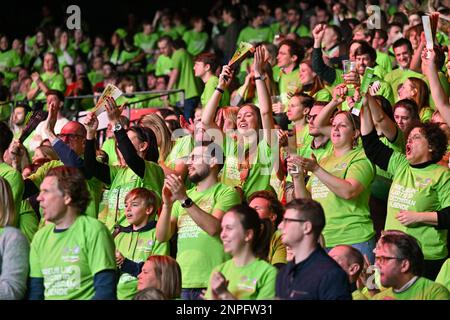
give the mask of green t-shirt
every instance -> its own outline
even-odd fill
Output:
[[[178,78],[176,84],[174,88],[181,89],[185,89],[185,99],[187,99],[199,96],[199,89],[198,89],[193,70],[194,65],[191,57],[188,52],[184,49],[177,49],[173,54],[171,58],[173,65],[173,69],[177,69],[179,72]]]
[[[30,257],[30,277],[37,278],[43,278],[45,290],[44,295],[46,300],[55,300],[90,299],[95,295],[94,284],[94,277],[98,272],[116,269],[114,245],[111,235],[102,223],[85,215],[80,215],[69,228],[63,231],[55,232],[55,224],[49,224],[37,232],[31,244]]]
[[[233,139],[226,135],[225,138],[225,146],[224,150],[225,156],[225,162],[220,174],[221,182],[230,186],[234,187],[238,186],[241,187],[246,198],[256,191],[267,190],[271,190],[270,181],[273,165],[272,154],[273,150],[264,139],[258,143],[258,149],[253,160],[252,158],[249,159],[250,169],[247,177],[242,183],[241,180],[238,163],[244,161],[244,151],[241,156],[238,153],[238,143]],[[249,149],[247,145],[245,149]]]
[[[88,189],[91,199],[89,203],[85,213],[90,217],[97,218],[99,205],[101,198],[101,194],[103,187],[103,183],[95,178],[91,178],[93,179],[86,180]],[[28,177],[35,185],[38,189],[50,169],[55,167],[64,166],[64,163],[59,160],[54,160],[43,164],[36,172]]]
[[[404,226],[395,218],[400,210],[404,210],[420,212],[430,212],[437,211],[450,206],[450,171],[446,168],[433,163],[424,168],[415,168],[411,166],[407,160],[405,155],[398,152],[394,152],[390,159],[387,172],[393,175],[393,181],[389,194],[385,229],[400,230],[414,237],[419,241],[426,260],[436,260],[446,258],[448,253],[447,246],[447,230],[437,230],[432,226],[416,224],[417,225]]]
[[[334,176],[340,179],[353,179],[359,182],[363,186],[364,190],[355,198],[347,200],[341,198],[334,193],[313,174],[307,185],[311,193],[312,199],[319,202],[322,206],[326,215],[326,224],[323,233],[327,247],[333,247],[340,244],[354,244],[370,240],[375,234],[368,204],[370,195],[370,186],[375,176],[375,167],[367,158],[364,152],[361,148],[356,148],[342,156],[338,157],[331,155],[323,159],[319,162],[322,168]]]
[[[420,110],[419,115],[420,121],[424,123],[427,122],[431,121],[432,116],[434,111],[431,107],[425,107]]]
[[[115,146],[116,146],[116,141],[114,137],[105,140],[101,148],[103,151],[107,153],[108,157],[108,165],[112,166],[116,166],[119,165],[118,155],[117,154]]]
[[[436,278],[435,282],[438,283],[442,284],[444,286],[450,291],[450,258],[446,260],[442,266],[440,271]]]
[[[269,27],[265,27],[259,28],[257,29],[250,26],[246,27],[240,31],[236,44],[238,45],[242,42],[246,42],[254,44],[262,42],[272,42],[274,37],[273,30]]]
[[[377,50],[376,53],[377,53],[376,62],[386,73],[388,73],[392,71],[392,62],[388,54]]]
[[[64,93],[66,89],[65,81],[63,76],[61,74],[57,73],[51,73],[45,72],[40,75],[41,79],[47,87],[48,89],[57,90],[58,90]],[[45,94],[44,92],[40,90],[36,97],[34,99],[38,100],[41,99],[45,100],[46,98]],[[30,89],[34,89],[38,86],[37,85],[34,81],[31,85]]]
[[[173,67],[172,59],[170,57],[160,54],[156,62],[155,73],[156,76],[168,75],[172,69]]]
[[[37,217],[35,212],[31,206],[28,199],[21,201],[19,212],[18,228],[19,228],[31,244],[31,242],[35,234],[38,230],[39,221]]]
[[[215,89],[218,85],[219,80],[218,77],[213,75],[208,80],[205,84],[205,86],[203,92],[201,96],[201,105],[204,107],[207,103],[213,94],[215,90]],[[230,105],[230,95],[228,90],[224,90],[224,93],[223,93],[219,103],[219,107],[228,106]]]
[[[182,37],[185,42],[187,46],[187,51],[193,56],[195,56],[199,54],[205,50],[208,39],[209,38],[207,33],[205,32],[196,32],[196,31],[192,29],[192,30],[186,32]]]
[[[98,83],[104,80],[104,75],[103,77],[102,71],[96,71],[94,70],[88,73],[88,78],[89,80],[92,85],[93,86]]]
[[[277,269],[265,261],[258,259],[256,259],[244,266],[236,266],[232,258],[224,263],[214,268],[213,272],[221,272],[228,282],[228,291],[239,300],[267,300],[275,297],[275,285],[277,274]],[[208,285],[206,296],[207,300],[211,298],[211,289]]]
[[[182,161],[186,162],[194,146],[194,138],[190,135],[186,135],[177,139],[172,149],[167,156],[165,160],[165,165],[171,169],[174,170],[177,162],[181,160]]]
[[[177,257],[176,259],[180,266],[182,274],[182,288],[206,288],[208,285],[209,276],[214,267],[226,261],[229,257],[224,253],[222,242],[218,236],[213,237],[209,235],[196,224],[184,208],[181,207],[180,202],[177,201],[173,206],[171,215],[177,219],[178,238],[177,241]],[[221,183],[217,184],[199,193],[195,187],[187,191],[187,196],[192,199],[197,206],[207,213],[212,214],[217,209],[225,212],[235,205],[240,204],[240,198],[238,193],[232,188]]]
[[[151,33],[147,35],[142,32],[134,34],[134,45],[139,48],[143,50],[144,52],[148,52],[154,49],[156,44],[159,37],[157,33]]]
[[[411,70],[404,70],[399,68],[392,71],[385,75],[384,80],[386,82],[390,84],[393,92],[395,101],[398,101],[398,89],[399,85],[403,83],[410,77],[418,78],[423,80],[426,81],[425,77],[424,75]]]
[[[299,75],[299,69],[297,68],[287,74],[281,71],[279,77],[278,86],[279,84],[279,91],[283,105],[287,105],[289,99],[287,94],[290,92],[295,92],[301,85]]]
[[[311,35],[310,31],[308,27],[302,24],[300,26],[296,28],[292,27],[291,28],[289,31],[290,33],[294,33],[295,32],[298,36],[303,37],[310,37]]]
[[[0,166],[0,177],[4,178],[10,185],[14,202],[15,208],[20,208],[21,203],[24,190],[24,183],[20,172],[15,169],[7,164],[1,161]],[[16,217],[15,226],[17,225],[18,220]]]
[[[389,288],[375,295],[372,300],[450,300],[450,294],[448,290],[443,286],[428,279],[423,277],[419,277],[412,286],[405,291],[400,293],[394,292],[392,288]]]
[[[281,232],[280,230],[276,230],[273,235],[270,242],[268,261],[269,263],[273,265],[278,264],[285,264],[287,263],[286,256],[286,247],[282,241],[281,238]]]
[[[145,227],[139,231],[132,231],[130,225],[128,232],[120,232],[114,239],[116,250],[120,252],[124,257],[136,263],[145,262],[148,257],[154,255],[169,255],[169,244],[166,242],[160,242],[156,240],[156,229],[154,228],[150,229]],[[131,300],[137,292],[137,287],[138,279],[135,277],[127,273],[121,273],[117,286],[117,298],[120,300]]]
[[[104,192],[103,198],[107,201],[107,211],[105,224],[111,231],[116,223],[125,226],[129,225],[124,214],[125,208],[124,200],[128,192],[135,188],[143,187],[155,192],[159,203],[161,200],[161,195],[164,179],[164,173],[162,169],[158,164],[149,161],[145,161],[145,171],[143,179],[136,174],[133,170],[128,167],[110,166],[110,177],[111,185],[109,190]]]
[[[5,78],[4,83],[6,86],[10,86],[9,85],[12,80],[17,78],[17,74],[13,72],[10,72],[9,68],[10,69],[21,65],[22,61],[20,57],[16,51],[12,49],[9,50],[4,52],[0,52],[0,72],[4,73]],[[8,68],[8,71],[5,70],[5,68]]]

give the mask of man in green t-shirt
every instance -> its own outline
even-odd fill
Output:
[[[158,42],[158,47],[162,55],[170,57],[172,61],[172,69],[170,72],[170,76],[167,90],[178,89],[184,89],[184,101],[177,101],[178,104],[183,107],[184,116],[186,120],[193,118],[195,108],[197,107],[199,100],[199,91],[193,69],[193,60],[189,53],[183,48],[175,49],[173,45],[173,39],[169,36],[162,36]]]
[[[213,268],[228,260],[219,237],[222,218],[225,212],[235,205],[240,203],[239,193],[233,188],[218,182],[218,173],[223,165],[223,151],[217,144],[211,144],[207,146],[198,146],[194,148],[187,163],[189,178],[196,186],[186,192],[183,179],[173,174],[166,177],[163,193],[163,204],[161,213],[157,223],[156,232],[156,239],[161,242],[168,241],[176,232],[178,236],[177,245],[177,255],[176,259],[180,266],[182,274],[182,289],[181,298],[187,300],[197,300],[204,289],[208,286],[209,278]]]
[[[375,253],[376,266],[380,269],[381,281],[381,286],[389,288],[372,297],[376,300],[450,300],[450,292],[442,285],[434,282],[421,276],[423,270],[424,258],[421,248],[417,240],[413,237],[401,231],[395,230],[388,230],[383,233],[376,246]]]
[[[89,195],[84,176],[78,169],[71,167],[58,167],[50,170],[40,187],[40,193],[37,199],[43,211],[43,218],[49,222],[45,227],[37,232],[31,244],[30,257],[30,269],[29,298],[33,300],[50,299],[62,300],[83,299],[116,299],[116,268],[114,254],[114,243],[112,237],[106,227],[99,221],[84,214],[89,200]]]
[[[390,84],[396,101],[398,100],[398,88],[408,77],[413,77],[425,80],[425,76],[409,69],[412,60],[413,52],[412,46],[409,40],[402,38],[394,42],[393,47],[394,53],[398,68],[390,72],[385,75],[384,80]]]
[[[194,58],[194,72],[195,76],[200,78],[205,85],[203,92],[200,99],[201,105],[205,106],[208,101],[211,97],[215,89],[218,85],[219,80],[215,73],[219,66],[216,55],[212,53],[203,53]],[[228,106],[230,102],[230,95],[228,90],[225,90],[219,103],[219,107]]]

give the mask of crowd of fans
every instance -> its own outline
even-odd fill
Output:
[[[207,18],[164,9],[138,26],[118,27],[109,38],[80,29],[70,31],[45,19],[36,32],[23,39],[0,35],[0,299],[137,299],[229,300],[240,299],[353,300],[450,300],[450,264],[447,233],[450,225],[450,77],[448,59],[450,48],[450,1],[314,1],[299,0],[272,6],[268,0],[255,5],[245,1],[217,2]],[[421,17],[437,10],[440,15],[434,47],[427,45]],[[238,65],[227,65],[242,42],[252,43],[255,51]],[[97,99],[109,83],[123,91],[122,97]],[[108,124],[102,131],[95,105],[103,102]],[[368,87],[364,90],[365,74],[374,71]],[[139,111],[139,117],[131,117],[125,108]],[[172,94],[180,88],[185,94]]]

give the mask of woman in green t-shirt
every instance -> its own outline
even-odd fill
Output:
[[[259,100],[259,108],[252,104],[246,104],[240,107],[237,116],[237,131],[230,130],[226,132],[223,141],[225,157],[224,166],[220,174],[221,182],[233,187],[237,187],[244,199],[254,192],[262,190],[271,190],[270,177],[273,167],[272,150],[271,145],[272,131],[275,127],[270,96],[264,80],[265,51],[259,46],[255,52],[254,64],[256,89]],[[218,86],[203,110],[201,123],[204,137],[207,133],[210,137],[222,133],[213,120],[221,97],[225,89],[229,86],[232,76],[230,66],[224,66],[220,76]],[[222,136],[214,138],[221,140]]]
[[[228,211],[224,216],[222,220],[222,230],[220,236],[224,247],[224,251],[232,255],[232,259],[216,267],[211,274],[210,283],[206,294],[206,298],[215,300],[270,299],[275,296],[275,282],[277,273],[277,269],[262,259],[267,258],[272,225],[269,219],[261,220],[260,219],[255,209],[251,208],[247,205],[237,205]]]
[[[333,147],[333,152],[318,163],[314,156],[310,158],[298,156],[289,156],[288,161],[288,170],[293,175],[295,197],[302,198],[311,198],[317,201],[323,206],[327,221],[323,233],[327,249],[340,244],[345,244],[353,246],[367,256],[370,261],[374,261],[373,250],[375,246],[375,234],[369,208],[370,187],[375,177],[375,167],[367,159],[362,148],[358,147],[359,129],[359,119],[347,111],[338,111],[333,117],[331,127],[327,126],[320,129],[324,134],[330,136]],[[335,90],[333,99],[309,126],[317,126],[322,123],[326,123],[334,109],[344,101],[346,87],[340,87]],[[307,185],[305,185],[303,169],[312,173]]]
[[[299,74],[300,82],[303,86],[298,91],[303,92],[311,96],[317,101],[325,101],[327,102],[331,100],[331,95],[329,91],[325,88],[325,84],[323,80],[317,76],[317,75],[312,69],[312,65],[311,61],[303,61],[299,67]]]
[[[128,225],[124,212],[124,199],[127,193],[131,190],[138,187],[144,187],[155,192],[158,197],[158,203],[161,199],[161,194],[164,177],[164,172],[158,164],[159,153],[155,135],[153,131],[147,128],[138,126],[132,127],[126,131],[121,125],[119,121],[121,110],[117,106],[113,98],[106,98],[106,108],[111,125],[113,129],[119,150],[125,161],[128,166],[110,166],[96,161],[95,146],[95,135],[98,124],[98,120],[95,113],[89,113],[85,120],[85,125],[87,129],[87,138],[85,150],[85,167],[86,175],[95,177],[109,186],[109,191],[103,196],[107,202],[106,208],[107,212],[106,217],[104,222],[109,229],[111,229],[119,224],[124,225]]]
[[[402,85],[398,90],[399,95],[399,99],[410,99],[416,102],[420,119],[422,122],[426,122],[430,120],[433,112],[433,109],[429,106],[430,100],[429,88],[425,81],[421,79],[413,77],[409,77]]]
[[[382,169],[392,174],[392,184],[389,194],[385,229],[399,230],[415,237],[420,243],[425,258],[424,271],[424,277],[434,280],[446,258],[448,254],[447,241],[447,231],[438,230],[443,227],[440,221],[450,213],[450,173],[448,169],[437,164],[445,153],[447,149],[447,137],[437,123],[421,123],[414,125],[407,138],[406,155],[395,151],[380,142],[375,132],[369,109],[363,107],[361,131],[364,149],[368,158]]]

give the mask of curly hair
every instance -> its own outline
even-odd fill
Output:
[[[421,132],[426,138],[430,148],[431,152],[431,160],[434,164],[440,161],[447,151],[448,141],[447,137],[444,131],[440,128],[439,124],[435,123],[428,122],[426,123],[420,123],[416,124],[413,128],[419,128]]]

